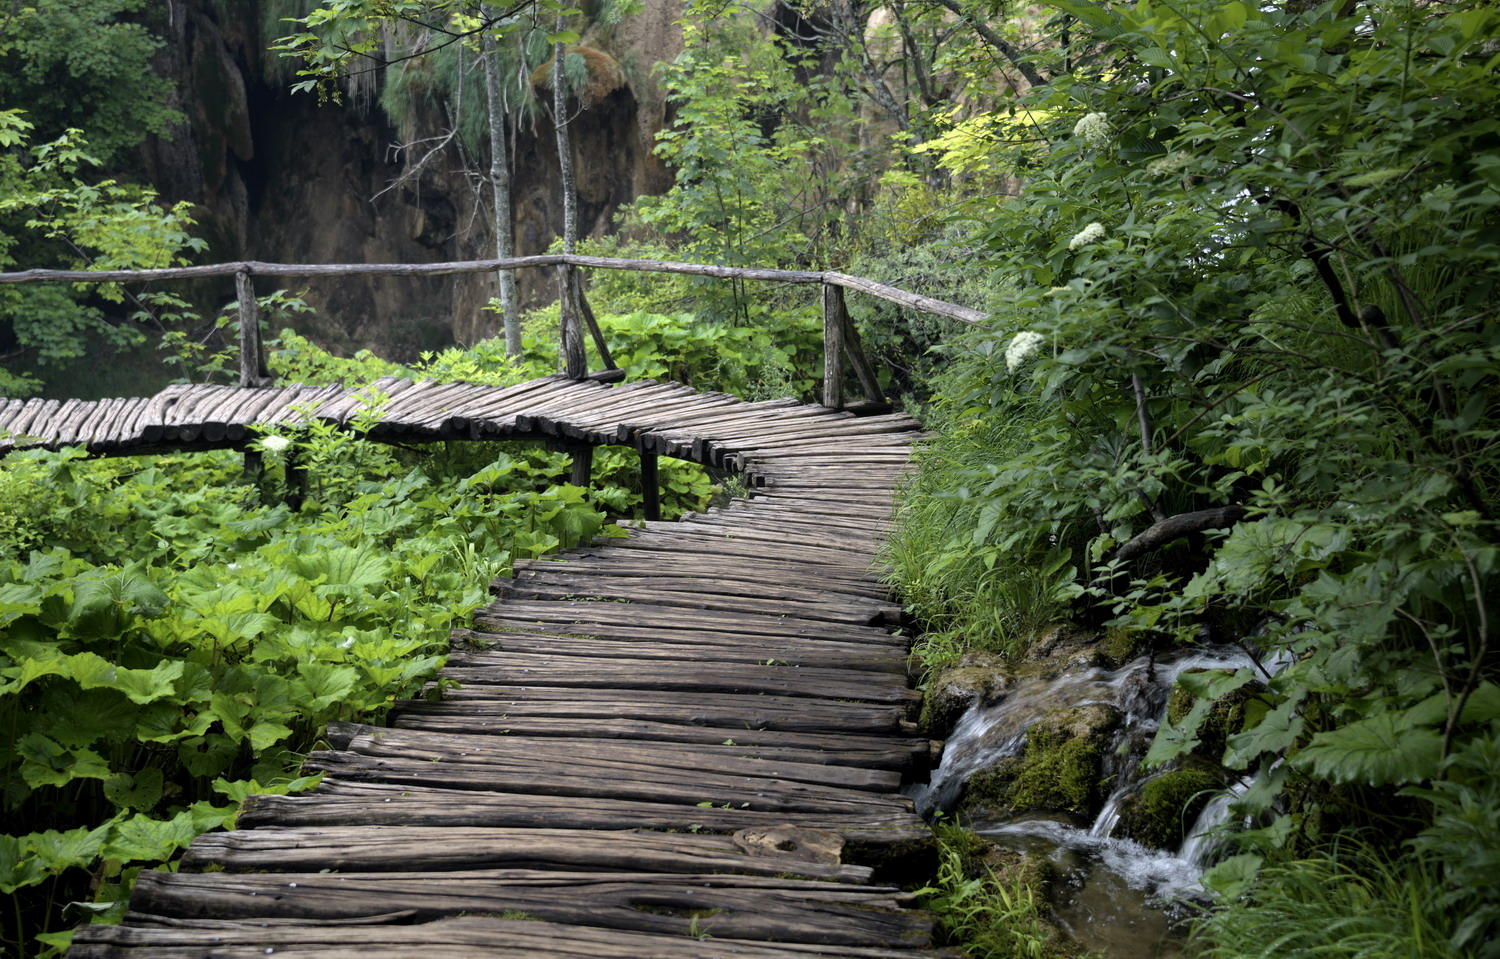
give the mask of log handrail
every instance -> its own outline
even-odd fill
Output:
[[[907,291],[873,280],[832,271],[803,271],[654,260],[559,254],[431,263],[289,264],[249,260],[215,264],[146,269],[92,271],[40,269],[0,273],[0,285],[45,282],[97,283],[138,282],[235,277],[241,300],[246,300],[250,277],[306,278],[368,276],[436,276],[534,268],[560,268],[566,298],[571,271],[576,268],[655,272],[733,279],[823,285],[825,344],[832,354],[825,357],[824,405],[842,406],[841,389],[837,381],[843,367],[843,354],[854,348],[842,330],[849,323],[842,308],[842,296],[833,297],[833,291],[853,290],[917,311],[976,325],[987,319],[987,313]],[[260,385],[263,376],[257,330],[245,330],[246,324],[254,326],[254,310],[241,307],[242,385]],[[570,374],[577,376],[583,344],[579,331],[572,331],[571,342],[564,344]],[[581,287],[575,287],[577,299],[582,300]],[[862,385],[868,377],[860,369]]]

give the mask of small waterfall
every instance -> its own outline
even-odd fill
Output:
[[[1187,838],[1178,852],[1178,857],[1197,868],[1200,872],[1210,864],[1214,854],[1223,843],[1224,839],[1220,828],[1231,820],[1231,806],[1250,788],[1251,782],[1240,781],[1233,784],[1222,793],[1212,799],[1204,807],[1187,833]]]
[[[1019,752],[1024,743],[1026,728],[1053,708],[1096,701],[1106,693],[1112,675],[1101,669],[1092,669],[1081,673],[1066,675],[1052,679],[1033,679],[1020,682],[997,703],[970,709],[959,721],[946,742],[941,761],[926,787],[919,790],[914,797],[919,813],[926,815],[952,808],[969,776]]]
[[[1183,672],[1194,669],[1235,669],[1252,664],[1247,654],[1237,648],[1196,652],[1159,662],[1143,656],[1116,670],[1090,668],[1050,678],[1037,677],[1020,680],[998,702],[977,705],[962,716],[946,742],[941,761],[927,785],[912,792],[919,812],[924,815],[951,809],[969,776],[1021,751],[1027,728],[1051,710],[1102,703],[1119,709],[1124,720],[1115,746],[1132,747],[1113,751],[1122,757],[1116,772],[1122,779],[1119,787],[1129,786],[1122,780],[1134,777],[1137,764],[1131,756],[1149,743],[1172,688]],[[1116,820],[1125,795],[1111,798]]]
[[[1174,956],[1171,916],[1183,900],[1201,898],[1200,878],[1223,844],[1223,826],[1232,820],[1230,807],[1250,786],[1239,782],[1210,800],[1197,817],[1180,851],[1157,849],[1114,835],[1126,808],[1142,787],[1163,772],[1141,773],[1140,760],[1164,718],[1171,691],[1183,673],[1196,669],[1235,669],[1254,666],[1250,656],[1238,647],[1197,650],[1158,662],[1143,656],[1115,670],[1086,668],[1062,675],[1019,679],[999,701],[974,705],[955,726],[929,783],[912,793],[924,816],[953,807],[970,776],[1022,751],[1028,728],[1052,710],[1103,703],[1120,711],[1121,721],[1103,773],[1114,776],[1112,790],[1094,821],[1086,827],[1039,816],[975,825],[975,831],[1000,844],[1050,860],[1061,875],[1052,919],[1084,948],[1112,956]],[[1263,664],[1272,675],[1283,663]]]

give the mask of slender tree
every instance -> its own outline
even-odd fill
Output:
[[[577,220],[576,187],[573,164],[570,124],[567,109],[567,85],[565,69],[566,50],[564,42],[560,39],[555,42],[552,75],[554,121],[559,159],[563,206],[563,236],[565,253],[574,253],[577,237]],[[556,19],[556,33],[560,36],[564,33],[566,25],[566,15],[560,11]]]
[[[513,215],[510,198],[511,186],[508,134],[509,110],[502,86],[499,46],[494,30],[486,30],[481,36],[487,98],[489,143],[491,152],[489,175],[492,191],[495,256],[502,259],[512,256],[514,251]],[[499,297],[507,355],[514,357],[521,354],[521,334],[514,271],[500,269],[497,273]],[[483,7],[487,17],[495,18],[497,12],[487,4]]]

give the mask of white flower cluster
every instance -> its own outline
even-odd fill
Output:
[[[1005,355],[1007,370],[1013,372],[1023,364],[1029,356],[1035,352],[1045,341],[1045,337],[1035,331],[1022,331],[1014,336],[1006,348]]]
[[[264,436],[261,440],[261,447],[267,451],[274,453],[279,453],[284,451],[291,445],[290,440],[283,436],[273,434]]]
[[[1192,159],[1189,154],[1179,151],[1175,151],[1149,162],[1145,167],[1147,174],[1155,176],[1167,176],[1187,166]]]
[[[1099,222],[1091,222],[1071,238],[1068,245],[1070,251],[1074,251],[1098,241],[1106,236],[1106,230]]]
[[[1100,112],[1093,112],[1087,114],[1077,121],[1073,130],[1074,136],[1078,137],[1088,146],[1095,149],[1101,149],[1109,145],[1111,138],[1111,131],[1106,113]]]

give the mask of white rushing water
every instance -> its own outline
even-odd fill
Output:
[[[1232,648],[1195,652],[1162,662],[1143,656],[1116,670],[1090,668],[1052,678],[1021,679],[1000,701],[969,710],[959,721],[946,742],[940,765],[927,784],[913,794],[919,812],[926,815],[951,809],[969,776],[1021,751],[1027,728],[1051,710],[1102,703],[1119,709],[1123,717],[1121,741],[1145,739],[1154,732],[1171,690],[1182,673],[1194,669],[1235,669],[1253,665],[1245,652]],[[1119,771],[1127,777],[1133,775],[1134,763],[1127,763]],[[1111,798],[1116,818],[1123,795]]]
[[[1201,876],[1221,848],[1234,801],[1249,785],[1239,782],[1204,805],[1180,850],[1157,849],[1115,835],[1122,813],[1139,790],[1160,772],[1142,774],[1140,760],[1162,720],[1172,690],[1183,673],[1197,669],[1236,669],[1255,666],[1245,651],[1225,647],[1193,651],[1158,661],[1143,656],[1118,669],[1086,668],[1056,676],[1019,679],[999,701],[975,705],[960,720],[947,740],[941,761],[928,784],[912,792],[919,810],[926,815],[951,810],[971,776],[1021,752],[1029,727],[1053,710],[1100,704],[1119,710],[1121,720],[1105,759],[1115,787],[1092,822],[1086,826],[1033,815],[1004,822],[975,824],[975,831],[1002,845],[1047,859],[1058,874],[1051,917],[1083,948],[1112,957],[1168,957],[1177,955],[1171,917],[1182,901],[1202,898]]]

